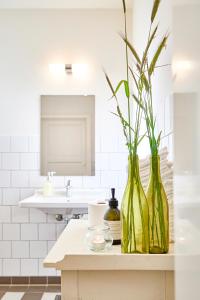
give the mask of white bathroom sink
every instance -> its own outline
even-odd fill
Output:
[[[41,210],[46,213],[53,214],[60,214],[64,215],[77,214],[87,213],[88,203],[95,202],[105,201],[105,194],[102,190],[88,189],[72,189],[70,197],[66,197],[66,190],[57,190],[50,196],[44,197],[41,190],[36,191],[34,195],[19,202],[19,206],[22,207],[33,208],[37,208]]]

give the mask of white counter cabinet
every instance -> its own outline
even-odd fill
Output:
[[[174,255],[172,252],[164,255],[122,254],[119,246],[113,246],[109,252],[103,253],[95,253],[87,249],[85,242],[85,235],[87,231],[87,221],[83,220],[72,220],[65,229],[52,249],[44,260],[44,266],[61,270],[61,282],[62,300],[174,300]]]

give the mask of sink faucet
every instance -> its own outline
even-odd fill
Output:
[[[72,189],[71,185],[71,181],[69,180],[67,181],[66,190],[66,197],[70,197],[71,195],[71,187]]]

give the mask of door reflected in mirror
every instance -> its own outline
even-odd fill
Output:
[[[57,176],[90,176],[95,175],[95,96],[91,95],[87,96],[79,95],[43,95],[41,98],[41,175],[44,176],[51,171],[55,171]]]

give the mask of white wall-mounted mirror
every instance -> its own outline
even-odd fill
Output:
[[[55,171],[57,176],[82,176],[84,175],[91,176],[95,174],[95,97],[91,95],[87,96],[79,95],[45,95],[41,97],[41,175],[45,175],[51,171]]]

